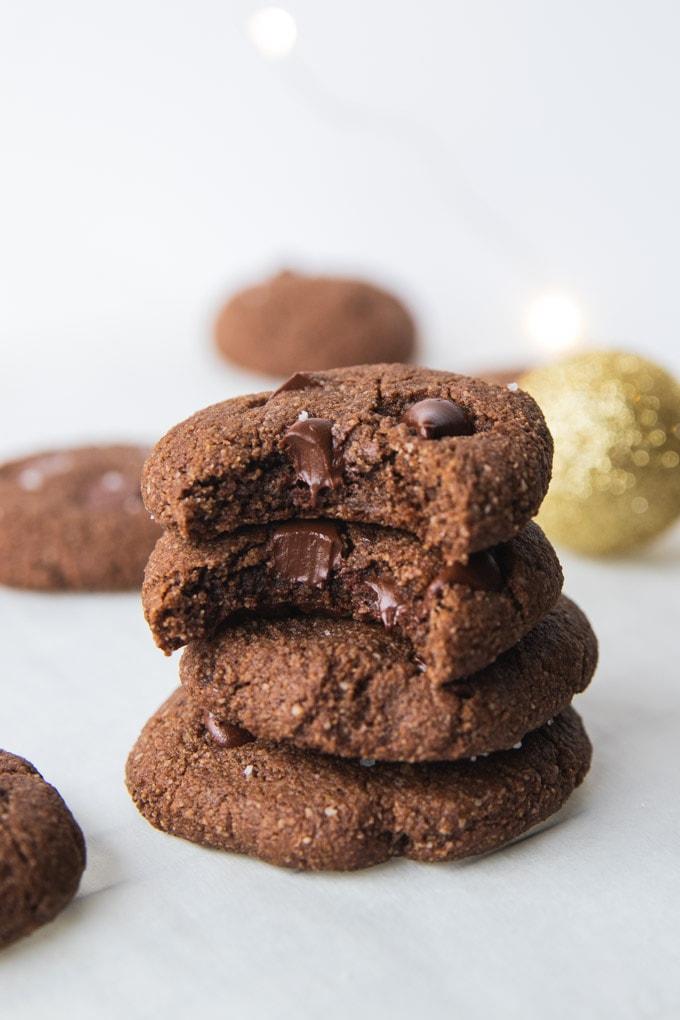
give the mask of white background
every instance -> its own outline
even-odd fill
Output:
[[[546,288],[560,288],[581,304],[590,346],[635,349],[679,374],[677,258],[680,166],[680,9],[675,2],[478,0],[474,3],[300,0],[289,5],[299,27],[298,44],[287,61],[269,62],[251,44],[243,27],[254,6],[245,2],[0,0],[0,454],[3,459],[72,442],[154,440],[175,422],[214,400],[270,386],[270,381],[229,367],[211,349],[210,329],[220,302],[236,288],[282,267],[363,274],[400,292],[419,317],[422,363],[459,372],[536,360],[522,324],[528,303]],[[356,875],[296,875],[156,834],[135,812],[121,783],[125,756],[146,718],[175,686],[177,662],[155,650],[135,596],[61,596],[1,591],[0,744],[29,758],[60,789],[86,833],[90,863],[78,898],[56,923],[0,955],[0,1015],[14,1018],[183,1016],[199,1009],[221,1017],[560,1017],[672,1020],[680,1016],[677,738],[679,717],[677,633],[680,532],[676,528],[655,544],[628,557],[600,562],[563,554],[567,590],[589,614],[601,641],[601,665],[592,689],[578,701],[595,745],[594,770],[556,824],[500,853],[464,865],[422,866],[400,861]]]

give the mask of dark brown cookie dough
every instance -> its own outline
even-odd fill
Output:
[[[224,357],[240,365],[272,375],[286,376],[299,369],[320,370],[362,363],[407,362],[412,357],[415,345],[415,327],[411,315],[400,301],[385,291],[360,280],[310,276],[284,271],[263,283],[236,294],[221,311],[215,326],[216,347]]]
[[[376,625],[320,617],[257,619],[226,625],[214,638],[190,643],[180,661],[180,679],[192,698],[218,718],[225,718],[262,738],[290,741],[298,746],[345,757],[369,757],[387,761],[451,760],[511,747],[525,734],[564,709],[589,682],[596,666],[597,643],[587,620],[576,605],[562,595],[557,606],[519,642],[482,671],[437,688],[413,660],[410,643]]]
[[[236,398],[205,409],[172,429],[156,446],[143,475],[143,495],[148,509],[163,525],[173,527],[188,538],[209,539],[244,525],[287,519],[330,517],[397,528],[416,535],[429,548],[439,548],[449,564],[514,537],[536,513],[549,483],[553,443],[539,408],[527,393],[512,392],[458,375],[402,365],[378,365],[296,375],[279,392]],[[453,404],[461,411],[465,430],[446,409]]]
[[[208,846],[252,855],[279,866],[317,870],[354,870],[401,856],[421,861],[448,861],[479,854],[498,848],[557,811],[583,779],[590,765],[591,747],[578,715],[570,707],[548,725],[525,737],[521,747],[472,761],[423,765],[372,763],[338,759],[259,739],[234,746],[221,745],[207,731],[203,712],[180,690],[150,719],[127,760],[127,786],[139,810],[152,825],[171,834]]]
[[[56,789],[47,783],[28,761],[0,749],[0,949],[53,919],[70,901],[76,893],[85,864],[85,845],[82,832]]]
[[[243,529],[210,542],[193,543],[168,530],[159,541],[147,565],[142,596],[145,615],[158,646],[169,652],[193,640],[210,636],[228,616],[241,610],[286,612],[295,609],[380,623],[410,640],[413,653],[427,666],[429,683],[440,684],[484,667],[512,645],[554,606],[561,590],[562,574],[556,553],[537,525],[530,523],[516,538],[489,551],[473,554],[466,566],[447,567],[436,550],[426,551],[418,540],[407,533],[375,526],[321,520],[299,521]]]
[[[141,470],[149,449],[135,446],[113,445],[51,451],[7,463],[0,467],[0,584],[21,588],[48,591],[81,590],[128,590],[141,587],[145,563],[161,531],[143,507],[140,491]]]

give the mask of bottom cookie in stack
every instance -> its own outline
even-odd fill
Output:
[[[221,728],[180,688],[147,723],[126,764],[128,787],[140,812],[157,828],[210,847],[252,855],[275,865],[312,870],[355,870],[402,856],[421,861],[449,861],[493,851],[555,813],[582,781],[590,766],[591,746],[580,719],[572,707],[525,737],[518,748],[451,763],[392,763],[340,758],[302,749],[286,743],[257,739],[233,726],[216,738]]]
[[[212,638],[190,643],[181,664],[182,686],[146,725],[127,762],[127,785],[139,811],[157,828],[204,845],[253,855],[276,865],[315,870],[353,870],[401,856],[424,861],[454,860],[495,850],[559,810],[590,768],[591,745],[570,699],[588,684],[596,664],[597,644],[587,620],[573,603],[562,596],[554,610],[515,646],[479,673],[433,690],[398,638],[373,624],[319,617],[292,617],[227,624]]]

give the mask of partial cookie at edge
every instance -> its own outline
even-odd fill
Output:
[[[112,445],[55,450],[8,462],[0,466],[0,584],[23,589],[46,591],[114,591],[140,589],[146,561],[161,532],[157,524],[150,520],[141,500],[140,481],[142,468],[149,451],[144,446]]]
[[[76,893],[85,864],[85,845],[82,832],[56,789],[44,781],[33,765],[16,755],[0,749],[0,948],[6,946],[52,920],[70,901]]]

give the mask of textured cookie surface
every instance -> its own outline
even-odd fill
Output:
[[[141,587],[145,563],[160,533],[160,527],[150,520],[141,500],[140,485],[141,471],[148,449],[136,446],[114,445],[88,447],[48,452],[7,463],[0,467],[0,583],[14,587],[47,591],[70,590],[123,590]]]
[[[370,763],[334,758],[258,739],[230,747],[217,743],[207,730],[201,710],[180,690],[148,722],[127,761],[127,786],[139,810],[155,827],[203,845],[257,856],[270,863],[294,868],[348,870],[369,866],[399,855],[422,861],[448,861],[478,854],[500,847],[558,810],[586,775],[592,750],[578,715],[570,708],[548,725],[527,736],[521,747],[472,761],[426,765]]]
[[[169,530],[161,537],[147,565],[142,597],[146,617],[158,646],[169,652],[193,640],[210,636],[229,615],[241,610],[286,612],[293,609],[376,622],[409,639],[414,653],[427,668],[430,683],[439,684],[482,668],[513,644],[553,607],[561,591],[562,573],[556,554],[538,527],[532,522],[514,539],[489,551],[473,554],[466,566],[447,567],[436,550],[426,551],[418,540],[407,533],[375,526],[321,520],[301,521],[243,529],[209,542],[191,542]]]
[[[512,747],[526,732],[539,726],[568,705],[574,695],[586,687],[595,669],[597,644],[588,622],[576,605],[562,595],[557,606],[518,643],[481,672],[436,688],[411,657],[411,648],[405,640],[375,625],[318,617],[254,620],[225,626],[214,638],[190,643],[180,661],[180,677],[190,696],[214,715],[239,725],[260,737],[287,741],[330,754],[394,761],[450,760]]]
[[[76,893],[85,864],[85,846],[82,832],[58,792],[46,782],[28,761],[0,749],[0,949],[52,920],[70,901]]]
[[[448,563],[512,538],[533,518],[549,484],[553,443],[539,408],[527,393],[507,391],[464,376],[403,365],[379,365],[297,374],[277,392],[238,398],[210,406],[172,429],[156,446],[143,474],[143,495],[148,509],[163,525],[174,527],[187,538],[206,539],[245,525],[288,519],[329,517],[393,527],[415,534],[426,546],[439,548]]]
[[[361,363],[410,361],[415,346],[415,327],[411,316],[402,303],[385,291],[362,281],[325,277],[313,277],[291,272],[282,272],[263,283],[238,293],[224,307],[218,318],[215,329],[215,340],[218,350],[232,362],[273,375],[286,376],[299,369],[325,369]]]

